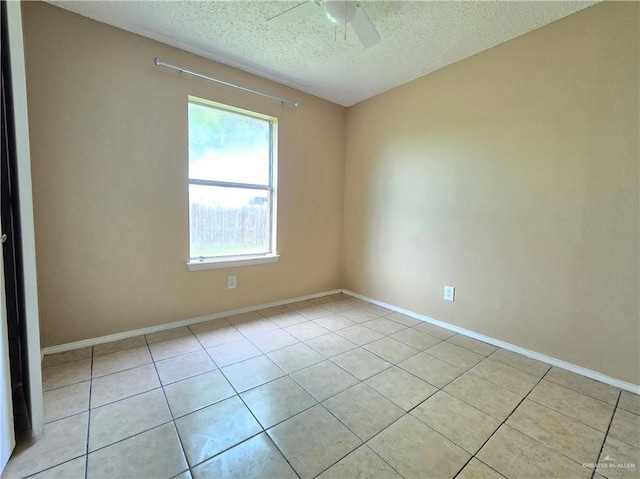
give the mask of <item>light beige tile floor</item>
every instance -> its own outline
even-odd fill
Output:
[[[434,326],[355,298],[340,294],[230,317],[45,357],[43,375],[46,426],[44,435],[18,445],[2,477],[75,478],[390,478],[615,478],[640,477],[640,398],[636,395]]]

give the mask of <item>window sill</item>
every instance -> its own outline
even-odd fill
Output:
[[[240,266],[244,266],[277,262],[280,256],[276,254],[266,254],[268,255],[250,256],[220,257],[221,258],[208,258],[202,261],[196,260],[186,263],[189,270],[193,271],[213,269],[228,268]]]

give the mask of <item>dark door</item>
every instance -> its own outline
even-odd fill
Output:
[[[27,412],[30,408],[30,398],[28,384],[28,366],[26,352],[26,326],[24,316],[24,292],[19,207],[18,199],[17,162],[14,126],[9,54],[6,3],[1,1],[2,16],[2,65],[1,69],[2,85],[2,156],[0,164],[0,185],[1,205],[0,212],[2,231],[2,250],[4,265],[4,270],[11,378],[17,432],[29,428]]]

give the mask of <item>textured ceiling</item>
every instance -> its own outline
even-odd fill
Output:
[[[361,1],[382,38],[378,44],[368,49],[364,49],[349,25],[346,29],[335,27],[324,18],[321,8],[298,21],[279,28],[268,27],[266,20],[299,3],[284,1],[50,1],[54,5],[276,81],[345,106],[351,105],[535,29],[597,3],[593,1]],[[171,63],[171,58],[162,59]]]

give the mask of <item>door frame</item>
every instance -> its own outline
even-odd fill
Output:
[[[25,304],[26,350],[29,376],[27,385],[30,397],[30,417],[33,436],[40,435],[44,430],[44,418],[42,376],[42,356],[40,339],[35,240],[29,137],[25,64],[21,7],[21,1],[6,1],[6,5],[11,69],[10,73],[12,90],[13,108],[19,199],[20,220]]]

